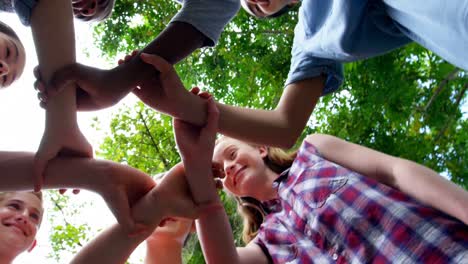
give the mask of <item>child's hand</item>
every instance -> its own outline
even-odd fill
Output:
[[[82,111],[93,111],[109,107],[115,104],[128,94],[131,88],[127,88],[123,89],[111,70],[105,70],[84,65],[82,64],[76,63],[67,66],[55,72],[47,89],[47,97],[50,98],[56,95],[62,91],[64,87],[68,86],[70,83],[74,83],[78,87],[76,90],[77,110]]]
[[[143,102],[149,106],[159,111],[175,117],[180,117],[185,112],[190,111],[190,109],[184,109],[185,101],[188,95],[190,95],[186,90],[172,65],[159,56],[142,53],[140,56],[144,62],[152,65],[156,70],[160,72],[159,75],[156,75],[153,80],[147,80],[139,84],[139,88],[135,88],[132,92]]]
[[[43,81],[40,71],[38,66],[36,66],[33,71],[36,80],[34,83],[34,87],[37,92],[37,96],[40,102],[40,107],[44,108],[45,110],[47,103],[47,101],[49,97],[47,88]],[[134,50],[131,54],[127,55],[122,59],[118,59],[118,65],[120,65],[126,63],[136,56],[137,56],[139,52],[138,50]],[[53,95],[57,94],[53,90],[52,95]],[[78,95],[80,94],[78,89],[77,91]],[[81,100],[77,100],[78,102]],[[83,92],[80,93],[83,94]],[[83,100],[82,98],[81,101]]]
[[[207,97],[207,109],[208,113],[207,122],[204,127],[198,127],[187,123],[179,119],[174,119],[173,124],[174,132],[177,145],[181,156],[184,161],[191,164],[195,164],[196,163],[203,167],[209,168],[211,166],[214,147],[218,125],[219,112],[211,96]]]
[[[46,168],[48,162],[58,156],[70,156],[93,157],[93,151],[91,146],[78,128],[77,126],[65,127],[55,123],[51,125],[47,125],[45,130],[38,150],[35,155],[34,162],[34,177],[35,181],[34,186],[34,191],[40,191],[44,180],[43,174]]]
[[[179,163],[168,172],[165,175],[159,184],[143,197],[132,209],[134,219],[138,224],[142,224],[150,230],[152,230],[159,225],[161,220],[170,217],[180,217],[194,219],[198,217],[198,212],[197,207],[192,198],[185,176],[185,170],[182,164]],[[158,220],[156,223],[154,219]]]

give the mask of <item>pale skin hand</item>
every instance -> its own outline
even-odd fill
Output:
[[[220,113],[219,118],[219,132],[233,138],[265,145],[287,148],[292,147],[303,130],[322,92],[324,85],[324,77],[320,76],[294,83],[287,86],[275,110],[266,110],[243,108],[216,103]],[[174,117],[196,125],[204,125],[206,121],[206,101],[187,92],[172,65],[156,55],[148,55],[145,61],[155,67],[160,73],[162,90],[166,91],[168,105],[161,105],[157,95],[148,92],[136,93],[142,101],[155,109],[166,113]]]
[[[76,84],[79,88],[77,99],[77,106],[79,111],[89,111],[101,109],[114,105],[140,84],[150,82],[155,78],[155,72],[153,67],[149,66],[141,60],[138,55],[128,62],[110,70],[105,70],[74,63],[63,68],[55,74],[48,92],[51,98],[72,83]],[[195,50],[202,47],[207,38],[193,26],[187,23],[179,22],[172,22],[150,43],[142,51],[151,54],[159,54],[172,63],[176,63],[190,54]],[[152,85],[149,89],[159,89],[159,87]]]
[[[116,217],[117,221],[123,226],[125,230],[133,230],[134,223],[130,211],[130,206],[152,189],[155,184],[151,177],[140,171],[131,167],[108,161],[83,158],[57,158],[51,161],[45,172],[46,178],[44,184],[44,188],[48,189],[65,188],[77,188],[89,190],[99,193],[103,198]],[[0,191],[30,190],[34,179],[32,174],[33,168],[34,154],[25,152],[0,152]]]
[[[197,208],[191,198],[186,181],[182,165],[178,164],[165,175],[162,181],[134,205],[132,212],[134,217],[142,228],[139,232],[129,236],[128,232],[119,225],[115,225],[101,233],[101,234],[83,248],[75,257],[71,263],[75,264],[80,263],[125,263],[128,258],[138,245],[151,235],[163,218],[170,216],[177,216],[191,218],[197,217]],[[158,259],[159,263],[174,263],[173,261],[166,262],[162,259]],[[103,254],[103,252],[111,252],[112,250],[113,254]]]
[[[51,79],[52,74],[58,69],[75,61],[75,52],[73,22],[73,16],[70,1],[52,0],[39,1],[34,9],[31,18],[31,26],[39,62],[41,67],[44,79],[46,82]],[[40,189],[43,182],[43,173],[46,168],[48,162],[55,157],[61,152],[67,155],[76,155],[88,157],[93,157],[92,148],[80,131],[76,122],[76,112],[75,91],[74,86],[70,86],[70,88],[59,94],[51,100],[49,102],[46,114],[46,127],[38,150],[35,157],[34,173],[35,179],[34,188],[36,191]]]

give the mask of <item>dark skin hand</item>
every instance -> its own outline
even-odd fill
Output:
[[[77,107],[79,111],[91,111],[110,107],[118,102],[136,87],[154,79],[155,75],[155,68],[141,60],[140,56],[134,56],[131,60],[112,69],[108,70],[103,70],[80,64],[75,64],[67,66],[55,73],[48,88],[47,96],[52,97],[58,93],[61,89],[71,82],[76,83],[79,88],[77,91]],[[202,33],[189,24],[180,22],[174,22],[169,24],[165,30],[146,47],[141,52],[152,54],[158,54],[173,64],[178,62],[190,54],[195,50],[202,47],[207,39]],[[153,89],[159,89],[158,86],[141,85]]]

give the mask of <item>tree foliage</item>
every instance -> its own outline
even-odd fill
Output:
[[[304,131],[303,136],[315,132],[326,133],[397,156],[403,157],[425,165],[449,177],[458,184],[468,189],[468,127],[466,115],[466,97],[468,85],[468,77],[466,72],[447,63],[429,51],[415,44],[412,44],[380,57],[345,65],[345,82],[340,91],[322,98]],[[175,67],[187,87],[198,86],[212,93],[217,100],[232,105],[255,108],[273,109],[280,98],[289,67],[290,52],[297,13],[296,9],[279,19],[255,20],[242,11],[237,16],[227,27],[216,47],[199,50]],[[127,164],[153,175],[168,169],[180,160],[175,147],[170,120],[139,103],[133,106],[120,109],[111,122],[109,134],[100,147],[99,156]],[[106,57],[115,61],[115,57],[136,49],[141,49],[154,39],[166,26],[179,7],[173,1],[140,1],[118,0],[112,17],[95,27],[96,43]],[[203,259],[196,240],[190,240],[183,255],[186,263],[202,263]],[[235,206],[223,195],[239,245],[240,220],[235,217]]]

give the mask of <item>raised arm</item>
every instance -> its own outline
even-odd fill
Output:
[[[31,19],[31,27],[36,48],[37,55],[43,78],[46,83],[50,80],[54,72],[64,66],[75,62],[75,44],[73,22],[73,16],[70,1],[56,0],[44,0],[38,2],[32,12]],[[69,154],[74,154],[87,157],[92,156],[92,147],[78,129],[76,117],[76,105],[75,90],[72,84],[70,87],[50,100],[46,111],[46,126],[42,140],[38,151],[36,155],[35,166],[35,176],[36,178],[35,189],[39,190],[42,183],[42,175],[49,160],[54,158],[61,151],[65,151]]]
[[[189,192],[184,173],[183,167],[179,164],[174,167],[166,174],[161,182],[136,203],[132,209],[132,214],[134,218],[138,223],[141,231],[137,232],[130,236],[127,230],[122,229],[119,225],[115,225],[100,234],[77,254],[72,263],[105,263],[109,264],[120,263],[125,263],[128,258],[135,248],[149,236],[160,223],[163,218],[169,216],[177,216],[194,219],[197,215],[197,208],[193,202]],[[169,256],[173,255],[175,261],[175,255],[167,254],[164,259],[153,259],[154,263],[175,263],[172,261],[167,261]],[[103,254],[103,252],[112,252],[112,254]]]
[[[424,204],[431,206],[456,218],[468,225],[468,210],[465,208],[468,203],[468,192],[455,184],[447,180],[432,170],[416,163],[405,159],[399,158],[382,153],[356,144],[350,143],[335,137],[327,135],[315,134],[307,137],[306,140],[317,147],[322,156],[327,159],[359,173],[368,177],[373,178],[380,182],[397,189],[409,195]]]
[[[218,196],[211,167],[215,137],[217,129],[218,111],[211,97],[208,101],[208,113],[207,122],[205,126],[201,128],[176,119],[174,121],[174,128],[176,140],[186,171],[186,176],[194,201],[199,207],[199,217],[196,222],[197,228],[197,232],[207,264],[208,263],[265,263],[266,259],[258,246],[254,245],[249,247],[236,249],[231,227],[226,213]]]
[[[173,64],[177,63],[199,48],[216,43],[224,27],[234,16],[240,7],[239,0],[185,0],[181,10],[158,36],[142,50],[142,52],[160,55]],[[142,82],[153,80],[156,72],[153,68],[145,63],[137,56],[128,62],[110,70],[103,70],[81,65],[72,65],[61,70],[54,79],[54,86],[49,92],[52,97],[69,82],[75,82],[84,91],[83,96],[78,98],[78,109],[83,110],[95,110],[108,107],[118,102]],[[146,86],[151,90],[159,91],[159,86]]]
[[[245,141],[261,144],[286,148],[292,147],[303,130],[324,88],[324,77],[320,76],[292,83],[287,86],[275,110],[263,110],[238,107],[217,103],[219,111],[219,131],[225,135]],[[158,56],[144,55],[141,57],[149,64],[153,65],[160,73],[161,84],[164,91],[164,95],[169,100],[157,100],[161,93],[147,93],[136,89],[134,93],[144,102],[157,110],[196,125],[203,125],[206,121],[206,101],[186,91],[175,70],[168,62]],[[171,104],[160,103],[163,101],[170,102]]]

